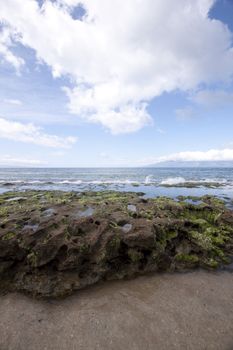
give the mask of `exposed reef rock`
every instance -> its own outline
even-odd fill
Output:
[[[0,196],[0,291],[5,292],[14,290],[26,292],[38,297],[61,297],[101,280],[120,279],[151,271],[169,271],[182,270],[200,267],[212,269],[230,263],[233,255],[233,211],[227,209],[222,201],[214,197],[205,196],[200,198],[180,197],[178,201],[163,197],[152,199],[144,199],[141,194],[113,192],[74,193],[39,191],[28,191],[20,193],[9,192]]]
[[[159,185],[162,187],[166,187],[171,188],[169,187],[182,188],[202,188],[202,187],[206,188],[210,188],[215,189],[223,187],[227,183],[216,182],[198,181],[199,182],[193,181],[183,181],[185,182],[175,183],[163,183]]]

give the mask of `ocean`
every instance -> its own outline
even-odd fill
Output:
[[[200,196],[205,195],[216,195],[223,198],[227,197],[232,200],[233,198],[233,168],[16,168],[0,168],[0,193],[7,191],[24,191],[29,189],[40,190],[85,191],[93,191],[110,190],[125,191],[144,192],[146,196],[150,197],[161,196],[168,196],[174,198],[180,195]]]

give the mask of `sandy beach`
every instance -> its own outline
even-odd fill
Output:
[[[161,350],[165,349],[210,350],[233,350],[233,277],[232,272],[212,272],[196,271],[183,274],[157,274],[140,277],[133,280],[108,282],[96,285],[76,293],[72,296],[62,300],[52,300],[46,301],[38,300],[16,293],[0,296],[0,350],[66,350],[78,349],[82,350],[104,349],[109,350],[128,349],[133,350],[146,349]]]

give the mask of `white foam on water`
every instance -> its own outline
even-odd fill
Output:
[[[64,180],[62,181],[53,182],[51,183],[58,184],[81,184],[84,182],[81,180]]]
[[[30,186],[37,187],[48,185],[58,187],[58,188],[63,187],[69,188],[69,186],[98,186],[107,187],[114,186],[123,187],[128,185],[131,186],[135,185],[138,186],[148,185],[161,186],[173,186],[181,184],[193,184],[199,186],[205,187],[205,184],[209,184],[218,187],[223,187],[227,189],[232,189],[233,185],[233,181],[222,177],[216,178],[213,177],[209,178],[184,178],[180,176],[174,176],[176,177],[169,176],[159,180],[156,180],[155,175],[150,174],[139,180],[134,174],[135,179],[129,178],[105,178],[101,176],[100,177],[96,176],[91,179],[77,179],[73,178],[69,179],[50,178],[46,179],[26,179],[0,180],[0,186],[11,187],[18,187],[22,186],[25,187]]]
[[[175,185],[184,183],[187,181],[183,178],[181,177],[176,177],[172,178],[173,177],[169,178],[168,178],[162,181],[161,181],[160,185]]]
[[[50,183],[57,184],[72,184],[70,185],[77,184],[88,184],[99,185],[110,184],[108,185],[115,184],[136,184],[134,183],[140,184],[139,182],[127,179],[123,180],[94,180],[90,181],[76,180],[71,180],[55,181],[54,181]]]
[[[231,183],[225,179],[209,178],[202,179],[196,180],[193,179],[187,180],[182,177],[171,177],[161,181],[160,185],[170,185],[187,184],[185,183],[194,184],[199,184],[205,186],[203,185],[208,184],[219,185],[217,184],[224,185],[231,185]]]
[[[153,175],[150,175],[146,176],[144,183],[146,184],[150,184],[154,182],[153,179]]]
[[[88,184],[94,184],[99,185],[110,184],[108,185],[115,184],[141,184],[137,181],[129,180],[130,179],[127,179],[123,180],[96,180],[83,182],[83,183]]]

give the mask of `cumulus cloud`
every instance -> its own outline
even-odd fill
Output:
[[[106,166],[112,165],[110,166],[127,166],[125,167],[131,166],[136,167],[145,166],[167,162],[194,162],[211,161],[215,162],[222,161],[226,161],[233,162],[233,143],[230,143],[226,148],[220,149],[212,149],[205,151],[186,151],[174,153],[163,156],[150,156],[133,160],[130,158],[124,157],[118,158],[120,157],[114,157],[104,152],[101,153],[100,156],[103,160],[107,160],[106,161]],[[105,164],[105,162],[101,162],[101,166]]]
[[[70,101],[69,106],[71,112],[80,115],[80,117],[90,122],[100,123],[110,129],[113,135],[114,134],[134,132],[140,129],[147,124],[152,124],[152,120],[149,114],[146,110],[147,105],[144,103],[126,103],[121,105],[116,102],[113,107],[109,107],[110,102],[107,98],[108,94],[110,100],[113,93],[112,88],[110,83],[108,89],[106,87],[106,94],[101,92],[98,96],[103,102],[99,102],[97,97],[93,96],[93,92],[89,89],[77,87],[72,90],[68,88],[64,89],[69,97]]]
[[[90,122],[100,123],[114,133],[133,132],[152,122],[146,106],[153,98],[177,89],[184,91],[195,89],[202,83],[209,84],[220,80],[229,81],[233,72],[233,50],[231,46],[231,32],[222,22],[209,18],[208,14],[215,0],[142,0],[125,0],[123,8],[121,0],[70,0],[44,1],[43,6],[39,6],[36,0],[9,0],[0,2],[0,16],[5,22],[10,30],[19,34],[13,39],[35,50],[38,60],[47,64],[51,69],[54,77],[69,76],[73,85],[64,89],[69,99],[69,110]],[[83,17],[76,20],[72,14],[80,4],[86,11]]]
[[[55,148],[69,148],[75,143],[77,139],[71,136],[67,137],[60,137],[56,135],[52,135],[44,133],[43,129],[30,123],[26,124],[7,120],[3,118],[0,118],[0,138],[5,138],[5,139],[38,145]]]
[[[146,159],[142,161],[142,163],[147,164],[153,164],[170,161],[179,161],[183,162],[190,161],[199,161],[197,162],[206,161],[233,161],[233,148],[226,148],[224,149],[211,149],[207,151],[187,151],[175,153],[169,155],[158,157],[151,157],[150,159]]]

